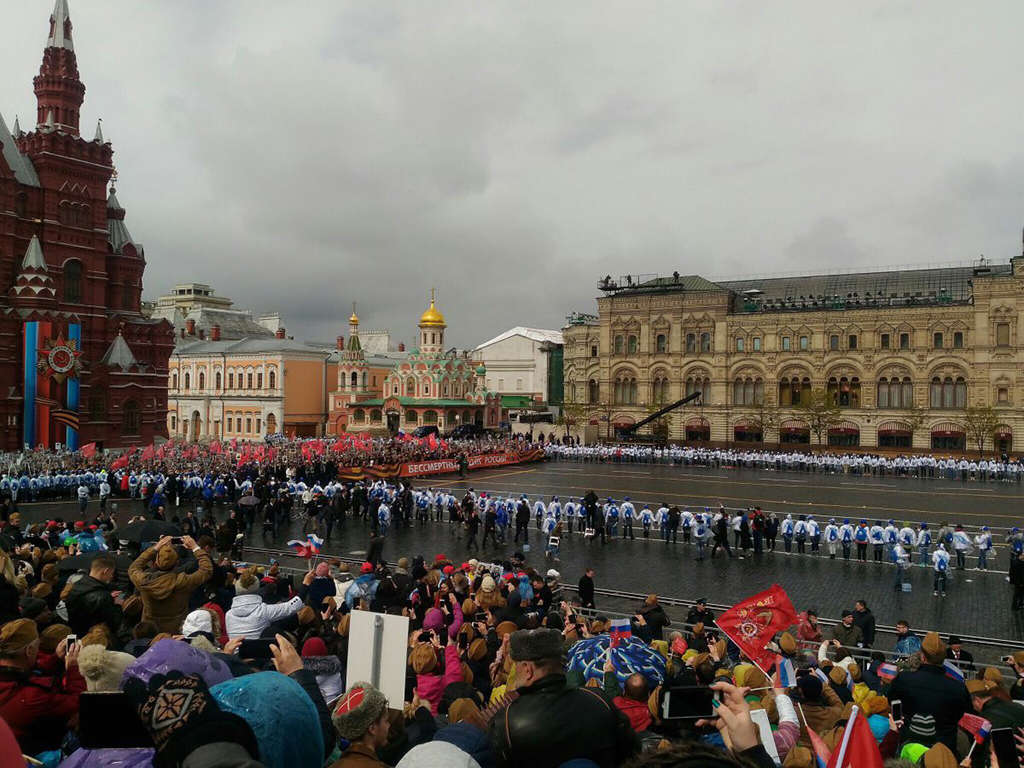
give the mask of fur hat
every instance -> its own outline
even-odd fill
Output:
[[[254,594],[259,591],[260,582],[256,575],[247,569],[239,577],[235,583],[235,591],[237,595]]]
[[[82,648],[79,655],[79,670],[86,681],[88,691],[112,692],[119,690],[125,670],[137,660],[130,654],[107,650],[101,645],[90,645]]]
[[[553,629],[540,628],[533,630],[521,630],[513,633],[510,638],[509,647],[510,657],[517,662],[551,660],[560,660],[563,655],[563,650],[561,633]]]
[[[311,624],[314,620],[316,616],[314,609],[307,605],[301,608],[297,614],[298,623],[303,626]]]
[[[172,545],[165,545],[158,550],[156,555],[155,562],[157,568],[162,571],[170,571],[174,568],[178,561],[178,557],[177,553]]]
[[[779,639],[778,645],[783,654],[792,654],[796,652],[797,646],[795,639],[791,633],[787,632],[783,632]]]
[[[379,720],[387,707],[387,701],[383,694],[369,683],[357,681],[339,701],[332,712],[332,721],[339,734],[350,741],[358,739],[364,735],[369,728]]]
[[[409,657],[409,664],[413,669],[416,674],[429,674],[434,670],[437,664],[437,658],[432,645],[428,643],[422,643],[413,649]]]
[[[481,582],[480,590],[484,592],[491,592],[495,591],[496,587],[495,581],[491,575],[487,573],[483,578]]]

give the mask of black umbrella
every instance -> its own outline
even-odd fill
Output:
[[[165,536],[182,536],[183,533],[179,526],[168,522],[154,519],[130,523],[119,529],[115,530],[113,534],[118,540],[138,543],[147,542],[154,542]]]
[[[111,557],[114,561],[116,569],[120,571],[126,571],[132,562],[132,558],[125,554],[106,552],[94,551],[80,554],[62,559],[57,564],[57,568],[58,572],[63,572],[88,571],[93,559],[101,554],[105,554]]]
[[[257,506],[260,502],[259,498],[253,495],[248,495],[241,498],[238,503],[241,506]]]

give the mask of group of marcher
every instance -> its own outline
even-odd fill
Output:
[[[1024,681],[976,664],[957,638],[918,637],[901,621],[894,669],[876,648],[874,616],[862,601],[826,637],[814,610],[804,611],[796,628],[775,637],[773,648],[795,671],[786,685],[752,664],[715,628],[715,613],[700,599],[676,627],[654,594],[638,607],[626,627],[602,615],[595,603],[594,570],[586,570],[573,597],[565,596],[558,571],[531,568],[524,553],[459,563],[441,554],[387,562],[372,541],[361,566],[324,558],[298,574],[235,562],[212,536],[136,534],[101,512],[92,525],[54,521],[23,529],[16,514],[3,529],[12,542],[0,555],[0,766],[23,766],[25,754],[47,766],[156,765],[201,768],[434,766],[561,768],[691,766],[816,766],[811,731],[830,749],[839,748],[846,728],[867,727],[880,755],[927,766],[955,765],[970,747],[959,724],[964,713],[976,712],[995,728],[1024,726]],[[365,610],[409,617],[405,688],[401,701],[387,699],[377,687],[349,676],[352,613]],[[712,699],[715,711],[679,718],[669,698],[692,697],[691,710]],[[129,721],[110,719],[115,698],[91,698],[100,692],[124,694]],[[572,659],[597,644],[599,662],[582,667]],[[1024,676],[1024,651],[1007,658],[1012,670]],[[987,741],[973,752],[974,766],[987,764]],[[947,659],[970,680],[950,679]],[[123,743],[132,731],[140,731],[146,744]],[[770,731],[759,731],[756,710],[763,710]],[[903,707],[899,719],[891,717],[894,699]]]
[[[545,449],[549,458],[565,461],[692,466],[716,468],[728,467],[777,471],[842,474],[870,477],[906,477],[989,482],[1024,482],[1024,460],[1007,454],[971,459],[953,456],[912,454],[895,456],[889,455],[827,451],[778,451],[696,447],[683,445],[655,446],[620,444],[585,445],[549,442]]]

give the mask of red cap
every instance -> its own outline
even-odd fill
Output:
[[[89,528],[91,531],[95,531],[98,530],[98,526],[94,525],[90,525]]]
[[[435,562],[440,562],[446,559],[445,555],[443,554],[437,554],[435,557]]]
[[[361,567],[360,572],[362,574],[367,574],[373,572],[373,565],[369,562],[364,562]]]
[[[49,521],[46,526],[47,529],[54,529],[59,528],[58,522],[54,521]]]
[[[75,529],[78,530],[83,530],[85,527],[85,522],[83,521],[76,521],[74,525]]]
[[[507,581],[511,581],[514,577],[512,573],[505,573],[502,578]]]
[[[470,569],[470,567],[469,563],[465,562],[463,562],[460,567],[461,570],[466,571]]]
[[[443,573],[447,575],[454,573],[455,569],[453,565],[448,565],[443,568]]]

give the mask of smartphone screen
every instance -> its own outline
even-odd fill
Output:
[[[684,686],[670,689],[664,695],[662,706],[662,715],[665,720],[684,719],[698,719],[715,717],[715,711],[712,703],[715,692],[706,686]]]
[[[487,616],[486,612],[476,612],[474,621],[478,623],[482,623],[487,621]]]
[[[469,643],[469,639],[468,635],[464,634],[459,634],[458,639],[458,647],[460,650],[464,650],[468,648]]]
[[[1020,764],[1014,737],[1014,729],[1010,728],[999,728],[991,730],[991,742],[999,764],[1001,768],[1004,766],[1019,766]]]
[[[239,657],[243,659],[269,659],[273,657],[271,646],[276,644],[276,638],[259,638],[257,639],[247,639],[242,641],[239,648]]]
[[[428,632],[421,632],[418,638],[418,642],[430,642],[432,638],[431,634]]]
[[[901,700],[894,700],[890,703],[892,715],[894,721],[898,722],[903,720],[902,704]]]
[[[154,746],[148,732],[138,717],[137,711],[124,692],[85,692],[79,695],[79,740],[82,747],[88,749],[107,749],[150,748]],[[111,727],[111,723],[116,723],[118,727]]]

